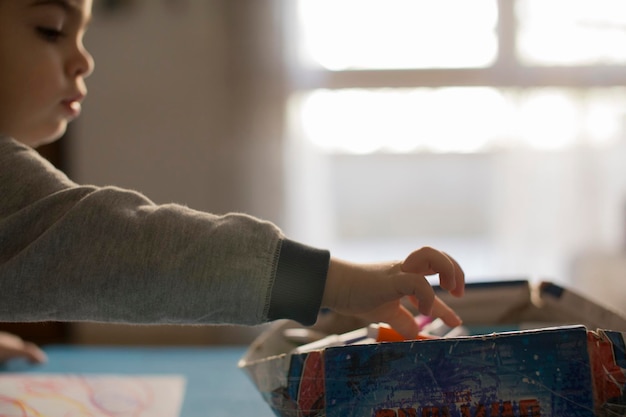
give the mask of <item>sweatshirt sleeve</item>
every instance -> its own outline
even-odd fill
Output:
[[[115,187],[100,187],[75,184],[30,148],[8,138],[0,138],[0,303],[0,321],[94,321],[136,323],[174,323],[187,324],[222,323],[255,324],[281,318],[293,319],[305,324],[314,324],[320,306],[330,257],[327,251],[309,247],[287,239],[275,225],[240,213],[217,215],[198,211],[176,204],[157,205],[139,193]]]

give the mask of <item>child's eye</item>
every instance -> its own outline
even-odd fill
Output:
[[[64,35],[63,32],[57,29],[45,27],[37,27],[36,29],[40,36],[44,38],[46,40],[51,42],[55,42],[57,41]]]

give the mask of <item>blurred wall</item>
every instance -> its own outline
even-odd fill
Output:
[[[275,12],[272,0],[208,0],[140,1],[94,2],[94,18],[84,42],[96,61],[95,71],[88,81],[89,95],[84,104],[82,117],[72,127],[72,136],[69,145],[69,175],[79,182],[100,185],[115,185],[138,190],[158,203],[176,202],[196,209],[219,213],[240,210],[281,224],[282,191],[280,151],[282,124],[282,68],[279,26],[274,24]],[[190,328],[140,329],[115,326],[79,324],[75,331],[77,342],[115,343],[226,343],[248,341],[250,333],[224,328]],[[104,8],[108,4],[119,4],[115,9]]]

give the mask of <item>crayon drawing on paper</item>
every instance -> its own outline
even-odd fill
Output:
[[[160,376],[75,375],[55,374],[24,374],[10,373],[0,375],[0,416],[13,417],[143,417],[179,417],[184,393],[185,379],[177,375]]]

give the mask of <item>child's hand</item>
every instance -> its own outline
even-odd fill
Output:
[[[457,262],[446,254],[430,247],[424,247],[412,253],[402,263],[382,263],[366,265],[349,263],[335,259],[331,259],[322,305],[340,313],[356,316],[371,322],[386,322],[407,338],[412,339],[418,334],[419,328],[412,313],[401,304],[401,299],[407,296],[422,314],[439,317],[449,326],[457,326],[461,324],[461,320],[456,313],[435,295],[433,288],[424,276],[438,274],[441,287],[455,296],[462,296],[464,292],[464,274]]]
[[[33,363],[44,363],[47,359],[45,353],[38,347],[34,343],[26,342],[17,336],[6,332],[0,332],[0,364],[14,358],[24,358]]]

